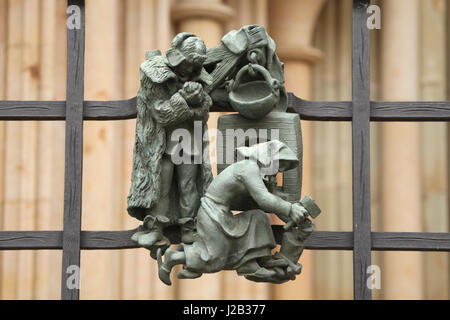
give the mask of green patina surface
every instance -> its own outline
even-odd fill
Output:
[[[184,266],[177,274],[178,278],[198,278],[204,273],[232,270],[252,281],[282,283],[295,278],[302,270],[298,262],[304,247],[304,243],[315,227],[309,217],[316,218],[320,210],[311,198],[305,197],[300,201],[302,157],[301,132],[298,116],[286,114],[287,98],[284,82],[283,65],[276,55],[274,42],[262,27],[253,25],[231,31],[224,36],[220,45],[207,49],[201,39],[190,33],[178,33],[164,57],[158,50],[148,52],[141,66],[141,86],[137,97],[138,109],[131,188],[128,198],[128,214],[144,222],[139,230],[131,238],[141,246],[149,249],[152,257],[158,260],[159,278],[170,286],[170,271],[177,263]],[[212,104],[232,106],[239,114],[224,117],[219,123],[222,129],[275,129],[282,133],[266,137],[258,136],[256,141],[222,149],[226,153],[232,152],[234,161],[219,166],[219,175],[213,180],[208,156],[209,144],[206,124]],[[276,245],[267,213],[275,214],[286,223],[280,251],[272,253]],[[169,248],[170,242],[163,234],[164,227],[175,224],[180,226],[182,243],[175,249]],[[276,186],[276,176],[282,172],[285,182],[282,187]],[[231,209],[242,211],[233,215]]]

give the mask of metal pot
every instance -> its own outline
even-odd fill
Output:
[[[262,118],[274,109],[279,101],[279,82],[275,79],[273,79],[267,69],[260,65],[250,63],[239,70],[234,80],[230,81],[229,88],[229,97],[230,103],[234,110],[238,112],[245,118],[254,120]],[[256,71],[260,73],[263,76],[264,80],[257,80],[241,83],[243,77],[247,72],[252,77],[254,77]]]

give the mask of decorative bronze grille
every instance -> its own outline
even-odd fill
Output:
[[[353,0],[352,27],[352,101],[338,101],[324,102],[303,100],[289,93],[289,107],[291,112],[297,112],[303,120],[340,121],[352,121],[353,159],[353,232],[321,231],[314,232],[307,242],[306,248],[316,250],[353,250],[354,299],[371,299],[371,290],[365,285],[368,277],[367,268],[371,265],[371,250],[434,251],[450,251],[450,233],[400,232],[371,232],[370,195],[370,148],[369,129],[370,121],[450,121],[450,101],[436,102],[370,102],[370,52],[369,29],[366,27],[368,0]],[[136,118],[136,98],[116,101],[84,101],[84,59],[85,25],[84,20],[85,0],[68,0],[68,6],[77,5],[81,10],[81,24],[79,29],[67,30],[67,84],[66,101],[0,101],[0,120],[65,120],[66,126],[64,214],[64,226],[62,231],[0,231],[0,250],[18,250],[63,249],[61,299],[79,299],[79,289],[71,289],[66,285],[67,279],[70,275],[66,272],[71,265],[80,266],[80,249],[120,249],[137,248],[130,238],[136,230],[116,231],[81,231],[83,136],[83,120],[118,120]],[[180,237],[175,229],[170,229],[167,234],[173,243],[180,242]],[[273,226],[277,244],[281,241],[282,227]],[[212,111],[232,111],[214,107]]]

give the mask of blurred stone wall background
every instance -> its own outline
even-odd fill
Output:
[[[227,31],[255,23],[265,26],[277,44],[277,53],[285,65],[287,89],[302,98],[320,100],[351,100],[351,0],[86,0],[86,44],[85,99],[94,100],[125,99],[136,95],[139,85],[139,66],[146,50],[157,48],[165,50],[176,32],[190,31],[203,38],[208,47],[216,45]],[[239,277],[233,272],[222,272],[192,280],[176,281],[168,288],[159,281],[155,264],[144,249],[137,250],[83,251],[81,258],[81,299],[352,299],[352,251],[305,251],[302,257],[303,273],[295,282],[281,285],[256,284]],[[449,232],[448,197],[448,123],[373,123],[371,135],[372,227],[374,231],[414,231]],[[379,0],[371,2],[381,7],[381,30],[371,30],[372,100],[449,100],[450,84],[448,74],[449,0]],[[0,229],[5,230],[57,230],[62,228],[63,214],[64,143],[64,123],[60,121],[46,122],[0,122]],[[66,0],[0,0],[0,99],[64,100],[66,64]],[[135,120],[86,122],[84,126],[83,230],[110,230],[131,229],[139,224],[125,213],[130,177]],[[317,230],[352,230],[351,124],[344,122],[303,122],[304,148],[304,193],[313,196],[324,210],[317,222]],[[391,252],[372,252],[373,264],[381,266],[382,288],[374,291],[374,299],[449,299],[449,253]],[[58,299],[60,295],[61,251],[0,251],[0,299]],[[210,116],[209,127],[215,127],[218,114]]]

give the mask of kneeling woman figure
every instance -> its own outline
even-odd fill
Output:
[[[171,269],[178,264],[183,264],[183,269],[178,274],[178,278],[197,278],[203,273],[212,273],[222,270],[236,270],[239,275],[250,276],[255,279],[269,279],[276,275],[276,271],[268,267],[272,258],[271,251],[276,245],[270,223],[266,212],[274,213],[284,221],[293,221],[298,225],[306,218],[306,209],[298,203],[292,204],[268,191],[264,181],[280,172],[295,168],[299,163],[295,153],[282,142],[275,140],[248,147],[242,147],[237,149],[239,157],[248,159],[237,162],[229,166],[214,179],[208,188],[206,194],[201,200],[201,204],[197,217],[197,233],[192,244],[181,244],[176,250],[169,248],[164,252],[164,263],[162,259],[162,251],[158,250],[158,267],[160,280],[171,286],[170,275]],[[246,211],[235,215],[230,210],[231,204],[237,197],[250,196],[256,203],[260,209]]]

